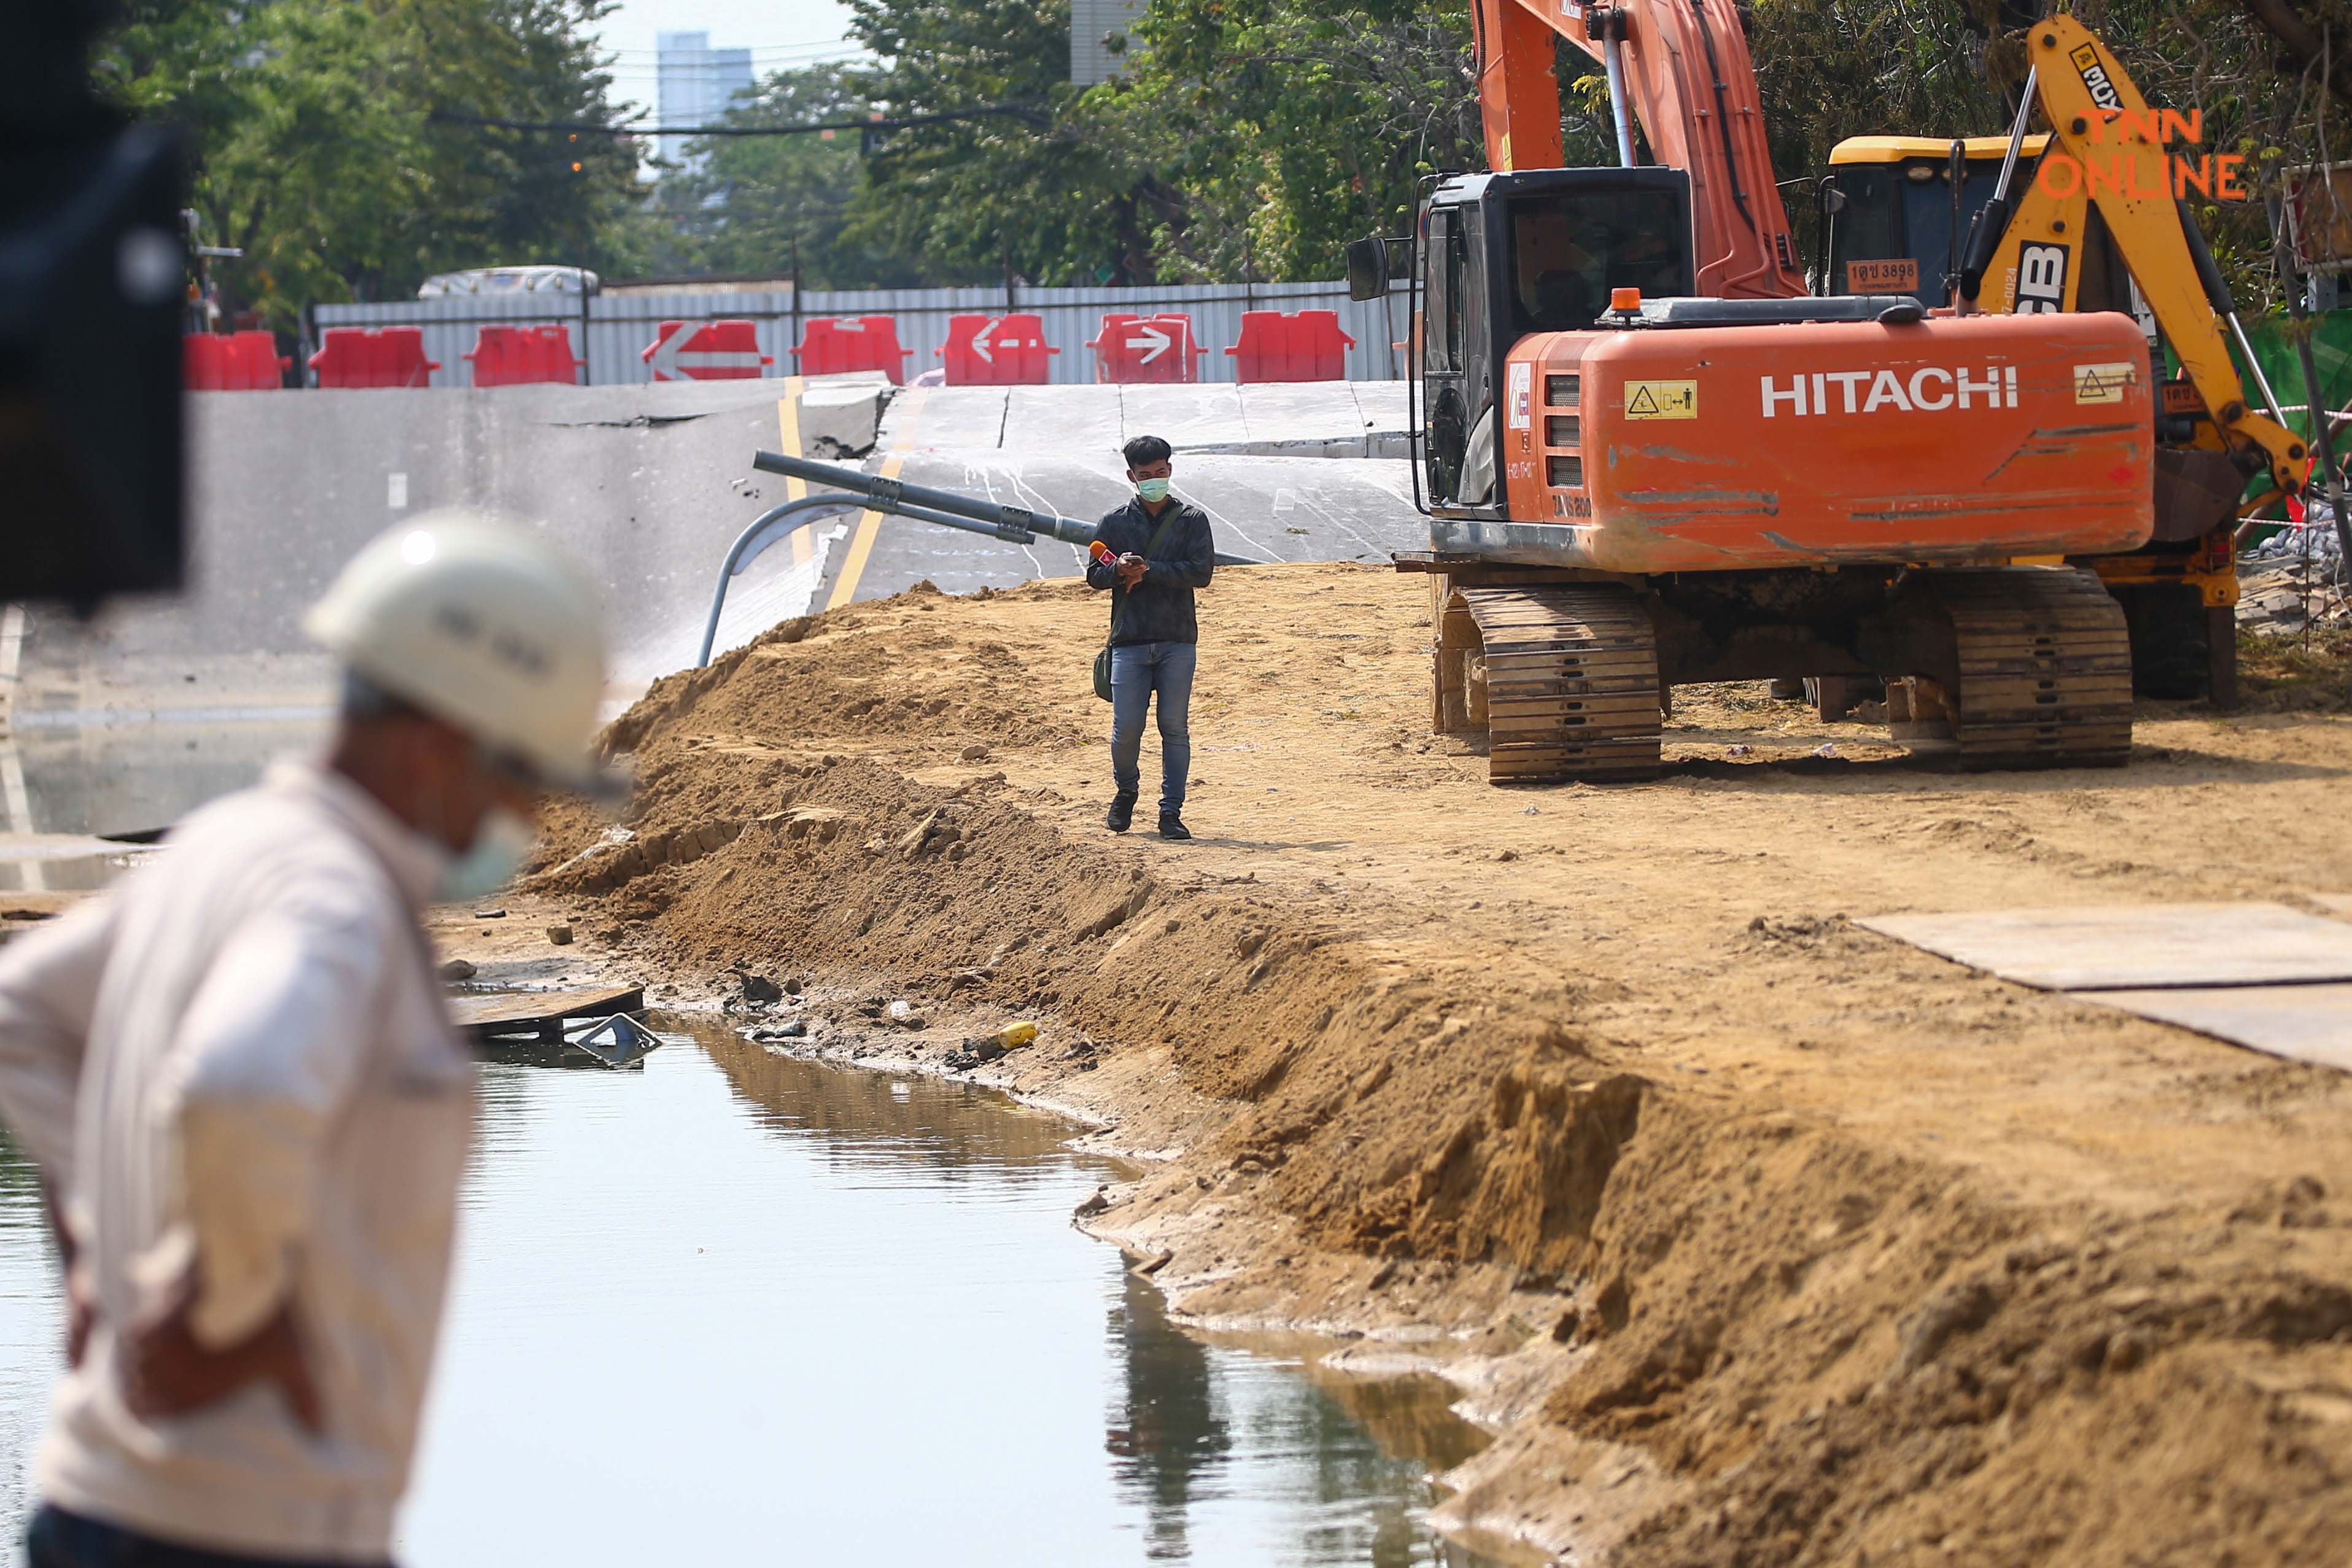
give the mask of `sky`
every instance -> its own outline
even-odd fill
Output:
[[[654,107],[656,33],[693,29],[709,32],[712,47],[751,47],[755,76],[786,66],[854,52],[843,40],[849,11],[835,0],[624,0],[599,28],[604,48],[615,55],[614,98]]]

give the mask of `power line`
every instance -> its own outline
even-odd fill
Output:
[[[571,121],[519,121],[437,110],[427,114],[428,121],[528,132],[700,138],[782,136],[848,130],[864,132],[885,131],[996,116],[1014,118],[1042,126],[1050,119],[1040,105],[1002,104],[967,110],[906,116],[827,121],[785,126],[714,126],[672,127]]]

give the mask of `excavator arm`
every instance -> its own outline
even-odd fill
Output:
[[[1617,5],[1589,5],[1580,0],[1475,0],[1482,117],[1490,165],[1496,172],[1559,167],[1564,159],[1559,94],[1553,65],[1554,37],[1563,37],[1603,65],[1609,74],[1621,163],[1635,163],[1628,112],[1635,115],[1659,163],[1687,171],[1691,184],[1699,293],[1722,298],[1794,298],[1808,292],[1770,161],[1758,85],[1735,0],[1628,0]]]
[[[2183,183],[2167,142],[2183,132],[2181,116],[2155,112],[2099,37],[2069,15],[2035,23],[2028,37],[2036,98],[2052,138],[1980,273],[1974,261],[1987,241],[1979,237],[1961,289],[1969,300],[1989,286],[2002,310],[2023,312],[2074,310],[2083,282],[2085,212],[2095,206],[2147,304],[2225,445],[2259,460],[2279,489],[2292,495],[2303,489],[2312,463],[2303,439],[2274,419],[2252,410],[2221,325],[2235,325],[2235,307],[2179,196]]]

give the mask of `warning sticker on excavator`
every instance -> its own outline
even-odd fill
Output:
[[[2133,382],[2136,367],[2129,362],[2076,364],[2074,368],[2074,401],[2078,404],[2115,404],[2123,402],[2126,390]]]
[[[1696,418],[1696,384],[1695,380],[1673,380],[1665,381],[1632,381],[1624,384],[1624,411],[1626,418],[1650,420],[1693,419]]]

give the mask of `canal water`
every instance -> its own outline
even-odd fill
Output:
[[[408,1568],[667,1563],[1055,1564],[1477,1564],[1489,1561],[1436,1538],[1422,1519],[1435,1495],[1430,1477],[1481,1446],[1436,1383],[1361,1384],[1293,1359],[1205,1342],[1175,1328],[1117,1251],[1073,1230],[1070,1208],[1118,1170],[1063,1148],[1069,1125],[971,1086],[884,1076],[774,1056],[706,1021],[670,1020],[682,1033],[637,1071],[617,1073],[486,1063],[480,1147],[465,1188],[460,1259],[420,1460],[397,1551]],[[16,1152],[0,1141],[0,1529],[20,1533],[28,1458],[57,1361],[58,1308],[35,1185]]]

